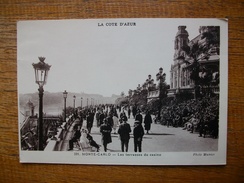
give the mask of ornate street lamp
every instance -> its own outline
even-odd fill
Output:
[[[156,74],[156,78],[158,82],[159,80],[159,87],[158,85],[159,93],[159,108],[158,119],[160,119],[160,114],[162,106],[162,100],[164,96],[163,85],[165,81],[166,75],[167,74],[163,73],[163,69],[161,66],[159,69],[159,73]]]
[[[35,72],[35,81],[39,86],[39,90],[38,88],[39,94],[39,112],[38,129],[38,150],[43,150],[43,95],[44,91],[43,87],[46,83],[47,81],[48,71],[49,71],[51,66],[44,62],[45,58],[46,57],[37,57],[39,58],[39,62],[35,64],[34,63],[32,64]]]
[[[82,102],[83,98],[81,96],[81,110],[82,108]]]
[[[141,91],[141,87],[140,84],[138,84],[137,89],[139,91]]]
[[[148,90],[148,92],[152,90],[153,90],[154,86],[154,81],[151,77],[151,75],[148,75],[148,79],[146,79],[146,80],[143,87]]]
[[[66,89],[63,93],[64,103],[64,120],[66,123],[66,101],[68,92],[66,92]]]
[[[73,96],[74,102],[73,103],[74,113],[75,115],[75,104],[76,96],[75,95]]]
[[[91,98],[91,106],[95,105],[94,104],[94,98]]]

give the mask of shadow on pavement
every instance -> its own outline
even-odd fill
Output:
[[[151,133],[147,134],[144,135],[174,135],[176,134],[163,133]]]
[[[111,134],[111,137],[114,138],[118,138],[118,135],[113,134],[115,135]]]

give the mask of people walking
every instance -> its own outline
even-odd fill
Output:
[[[144,123],[145,127],[144,125],[146,131],[148,131],[146,133],[148,134],[150,129],[151,129],[152,118],[148,110],[146,113],[146,115],[144,119]]]
[[[129,105],[128,107],[128,118],[130,118],[131,114],[131,110]]]
[[[120,119],[119,120],[121,124],[123,121],[123,117],[126,122],[128,119],[124,111],[120,113]]]
[[[138,149],[138,152],[142,152],[142,141],[144,134],[144,130],[140,122],[139,121],[135,121],[133,132],[134,140],[134,152],[137,152]]]
[[[136,116],[135,115],[135,120],[140,122],[142,125],[143,117],[140,112],[140,110],[138,110]]]
[[[112,129],[110,125],[108,123],[107,119],[105,118],[103,123],[100,127],[100,132],[102,136],[102,139],[101,140],[104,147],[104,150],[106,153],[107,149],[107,145],[112,142],[111,133]]]
[[[122,119],[122,122],[119,127],[118,132],[121,142],[121,149],[123,153],[124,151],[128,152],[128,150],[130,135],[131,129],[129,123],[128,125],[127,120],[124,116]],[[124,149],[125,147],[125,151]]]
[[[113,128],[114,134],[116,134],[116,130],[119,124],[119,120],[117,116],[114,114],[113,115]]]
[[[80,121],[79,124],[81,129],[83,125],[83,119],[84,121],[83,117],[84,119],[84,115],[82,111],[81,110],[79,117]]]
[[[102,110],[99,116],[99,127],[102,125],[105,118],[105,115],[103,111]]]
[[[134,118],[134,120],[137,113],[137,108],[134,106],[133,105],[132,112]]]
[[[89,112],[87,118],[87,127],[88,133],[91,133],[91,130],[93,126],[93,123],[94,117],[92,112]]]
[[[100,114],[101,114],[99,110],[98,110],[95,115],[96,117],[97,127],[100,127]]]
[[[109,113],[108,118],[107,116],[108,123],[111,127],[112,128],[113,128],[113,124],[114,124],[113,120],[113,116],[112,113]]]

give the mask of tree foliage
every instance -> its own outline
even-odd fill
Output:
[[[136,90],[130,99],[130,104],[136,106],[142,106],[147,104],[147,90]]]
[[[117,105],[121,105],[119,106],[124,105],[128,105],[129,104],[129,100],[128,97],[122,96],[123,97],[118,97],[120,98],[116,99],[115,104]]]

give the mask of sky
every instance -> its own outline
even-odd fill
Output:
[[[38,56],[46,57],[45,62],[51,66],[48,76],[47,83],[44,87],[44,90],[50,92],[62,92],[65,90],[69,92],[96,94],[100,94],[104,96],[119,95],[123,92],[127,94],[129,89],[136,89],[138,84],[142,84],[150,73],[154,81],[159,68],[162,67],[166,75],[166,81],[169,85],[170,78],[169,73],[172,62],[173,64],[174,46],[174,41],[179,25],[185,25],[188,32],[190,41],[199,34],[198,30],[200,25],[213,25],[212,19],[110,19],[83,19],[81,20],[73,20],[25,21],[20,21],[17,25],[17,51],[18,73],[18,89],[19,93],[33,93],[38,91],[38,85],[35,84],[34,71],[32,63],[39,63]],[[134,26],[123,26],[128,22],[132,22]]]

